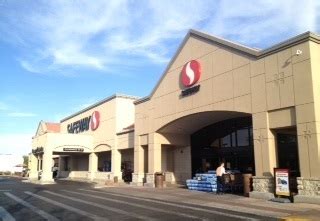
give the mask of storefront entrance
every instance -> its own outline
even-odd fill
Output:
[[[89,166],[89,153],[85,153],[63,152],[53,152],[54,156],[59,156],[53,165],[52,170],[53,171],[57,169],[57,177],[55,178],[65,178],[82,179],[86,179],[87,177],[88,170]]]
[[[277,132],[277,151],[278,167],[281,168],[285,168],[289,169],[290,173],[290,192],[294,194],[298,194],[297,185],[297,177],[300,177],[300,172],[299,161],[298,148],[297,139],[296,128],[291,128],[293,129],[289,129],[279,130]]]
[[[224,162],[227,173],[223,177],[223,181],[225,184],[225,191],[236,193],[248,193],[248,191],[252,190],[252,184],[249,178],[255,175],[255,168],[253,142],[252,119],[249,115],[248,117],[241,117],[224,120],[205,127],[199,130],[191,135],[191,148],[192,170],[192,176],[199,174],[205,174],[211,171],[215,171],[221,162]],[[249,177],[244,186],[244,177]]]
[[[215,170],[218,166],[220,162],[225,162],[225,169],[240,173],[246,173],[255,174],[252,127],[252,121],[251,117],[242,117],[227,120],[216,123],[206,127],[198,131],[191,135],[191,144],[192,166],[192,174],[202,172],[206,172],[209,170]]]

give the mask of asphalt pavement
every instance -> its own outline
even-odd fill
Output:
[[[48,185],[40,185],[29,183],[18,178],[6,177],[0,177],[0,218],[5,221],[22,220],[30,220],[34,221],[41,220],[48,220],[52,221],[61,220],[147,220],[279,220],[276,214],[259,213],[245,210],[233,205],[227,206],[228,198],[234,197],[240,199],[244,197],[228,196],[217,196],[200,194],[185,190],[171,189],[157,190],[153,188],[116,187],[104,188],[98,189],[87,183],[68,181],[61,181],[56,184]]]

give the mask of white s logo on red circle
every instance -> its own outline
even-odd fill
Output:
[[[91,122],[90,125],[92,131],[93,129],[93,131],[97,129],[99,127],[100,121],[100,113],[98,111],[94,111],[92,114],[91,118]]]
[[[185,64],[182,70],[181,75],[182,84],[186,87],[190,87],[196,83],[197,83],[200,78],[201,74],[201,66],[199,62],[195,60],[191,60]]]

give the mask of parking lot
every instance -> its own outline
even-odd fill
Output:
[[[49,185],[36,185],[17,178],[0,177],[0,216],[4,221],[19,220],[132,220],[277,220],[281,217],[291,216],[296,212],[304,213],[308,211],[312,213],[318,213],[320,208],[314,205],[312,208],[298,207],[293,204],[280,208],[278,204],[268,202],[263,206],[262,202],[240,196],[231,195],[227,194],[222,196],[176,188],[170,188],[160,189],[137,187],[122,187],[94,188],[91,184],[71,181],[61,181],[57,184]]]

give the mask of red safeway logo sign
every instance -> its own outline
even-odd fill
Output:
[[[91,119],[91,123],[90,125],[92,131],[93,129],[93,131],[97,129],[99,127],[100,119],[100,113],[98,111],[94,111],[92,114]]]
[[[201,66],[199,62],[195,60],[191,60],[185,64],[182,70],[181,75],[182,84],[186,87],[190,87],[196,83],[197,83],[200,78],[201,74]]]

